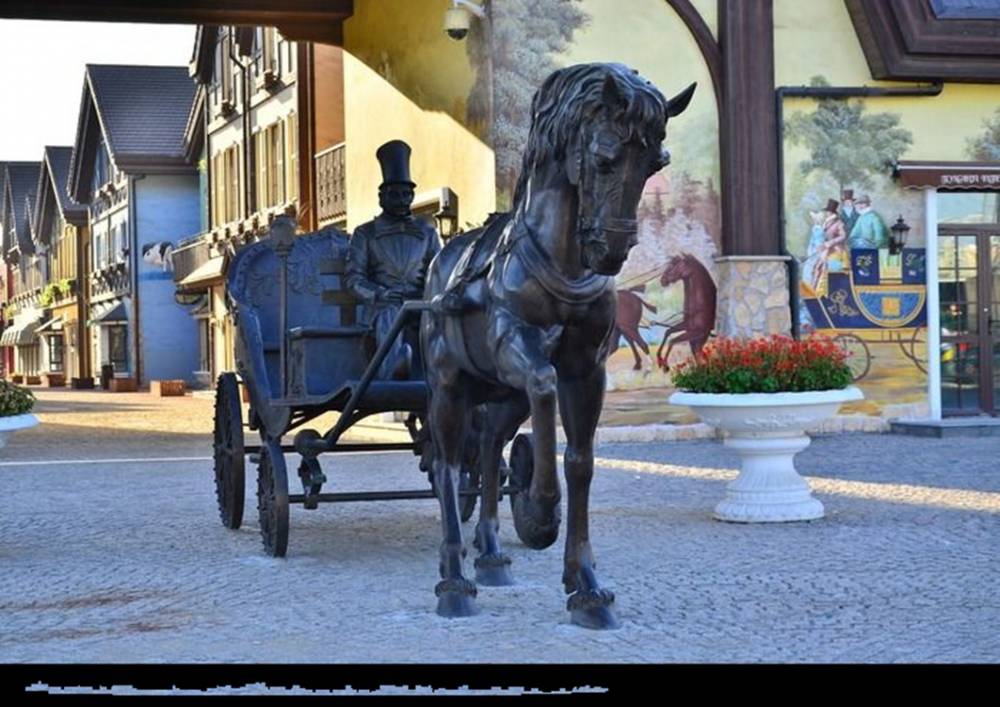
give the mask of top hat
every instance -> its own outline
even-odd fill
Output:
[[[843,189],[842,194],[842,200],[853,200],[853,189]]]
[[[839,206],[839,202],[833,199],[828,199],[828,202],[826,206],[825,211],[836,214]]]
[[[413,187],[417,185],[410,179],[409,162],[411,150],[409,145],[401,140],[392,140],[379,147],[376,153],[376,157],[380,163],[383,178],[382,185],[395,184],[407,184]]]
[[[870,205],[871,203],[870,197],[866,193],[857,198],[856,203],[860,205]]]

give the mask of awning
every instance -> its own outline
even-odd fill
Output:
[[[88,326],[101,325],[127,322],[127,317],[124,302],[120,301],[116,303],[106,304],[88,321]]]
[[[933,188],[946,190],[950,189],[968,191],[1000,191],[1000,162],[957,162],[935,161],[900,161],[894,167],[893,174],[899,181],[900,186],[907,188]]]
[[[56,316],[38,327],[35,331],[36,334],[46,331],[62,331],[63,316]]]
[[[31,320],[26,321],[11,326],[4,330],[0,338],[0,347],[21,346],[25,346],[36,344],[35,335],[40,319],[39,317]]]
[[[206,287],[217,282],[221,282],[224,272],[225,256],[217,256],[209,260],[194,270],[177,283],[177,289],[194,289],[199,286]]]

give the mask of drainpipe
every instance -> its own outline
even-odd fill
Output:
[[[137,204],[136,182],[144,179],[145,175],[129,176],[128,209],[128,245],[129,251],[128,264],[130,268],[130,280],[132,288],[133,332],[132,336],[134,353],[133,365],[137,388],[142,382],[142,359],[140,353],[141,338],[140,297],[138,277],[138,236],[136,216]]]
[[[855,97],[902,97],[939,96],[943,89],[943,84],[939,81],[927,85],[896,87],[879,87],[857,86],[840,87],[828,86],[781,86],[776,89],[776,120],[778,135],[778,183],[779,247],[781,255],[788,256],[790,300],[792,331],[793,338],[799,338],[799,284],[798,261],[794,255],[788,252],[786,240],[786,221],[784,195],[784,136],[783,103],[784,98],[845,99]]]

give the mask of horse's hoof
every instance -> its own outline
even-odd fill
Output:
[[[512,559],[502,554],[491,554],[481,556],[475,559],[476,583],[483,586],[510,586],[515,584],[510,567]]]
[[[512,499],[512,512],[516,533],[523,543],[530,548],[538,550],[544,549],[555,543],[558,537],[561,520],[561,508],[558,498],[552,503],[543,505],[532,501],[527,491],[516,494]]]
[[[475,600],[477,591],[476,585],[468,580],[462,578],[444,580],[435,587],[435,593],[438,598],[437,614],[446,618],[460,618],[473,616],[479,613]]]
[[[585,628],[595,630],[608,630],[617,629],[621,625],[613,608],[614,600],[614,594],[609,590],[603,589],[578,591],[570,596],[567,603],[567,609],[571,612],[571,623]]]

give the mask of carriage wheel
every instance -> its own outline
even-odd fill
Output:
[[[284,455],[278,442],[269,440],[262,445],[258,470],[258,507],[260,530],[265,551],[271,557],[285,557],[289,531],[289,506],[287,472]]]
[[[561,519],[561,507],[559,503],[555,504],[548,518],[539,518],[537,513],[532,513],[528,494],[533,474],[533,440],[531,435],[518,433],[513,442],[509,461],[511,486],[519,490],[511,492],[510,503],[516,532],[521,541],[530,548],[539,550],[547,548],[557,540]]]
[[[236,530],[241,526],[245,499],[245,473],[244,438],[239,386],[234,373],[223,373],[218,377],[215,399],[214,430],[214,464],[216,496],[221,520],[225,527]]]
[[[922,346],[926,356],[926,329],[922,327],[916,327],[914,331],[909,343],[909,351],[908,356],[922,373],[927,373],[927,359],[919,357],[919,348]]]
[[[860,381],[868,374],[871,364],[871,355],[867,344],[859,337],[853,334],[844,333],[837,336],[832,340],[848,354],[847,364],[850,369],[855,382]]]

